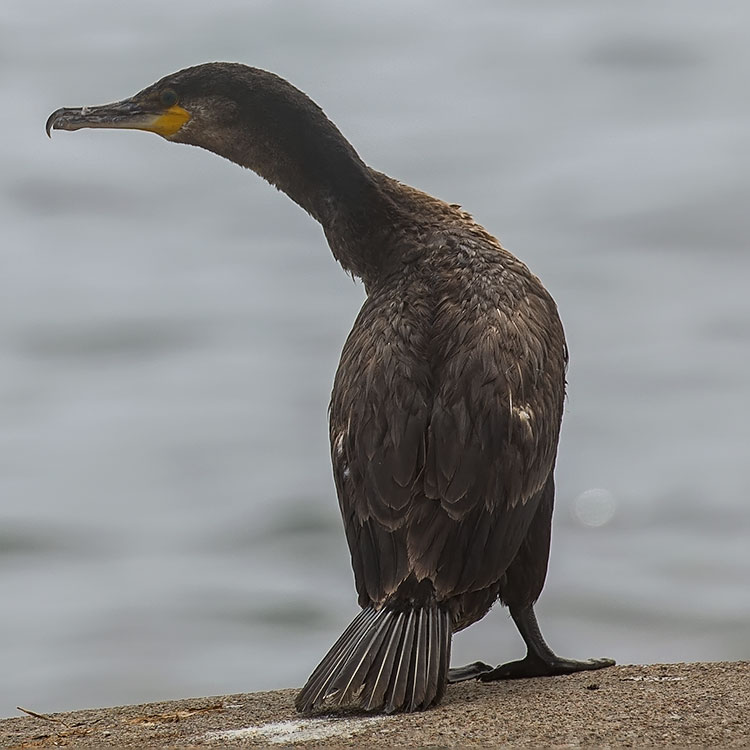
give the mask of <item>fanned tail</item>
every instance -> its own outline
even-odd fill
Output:
[[[406,609],[386,605],[378,610],[370,606],[359,613],[316,668],[295,700],[296,710],[306,713],[325,706],[358,705],[368,711],[392,713],[423,710],[439,702],[444,692],[450,657],[452,630],[448,612],[434,604]]]

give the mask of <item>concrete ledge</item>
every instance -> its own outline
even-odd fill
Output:
[[[600,672],[490,684],[466,683],[449,687],[442,705],[426,713],[385,717],[354,713],[301,719],[292,708],[294,690],[246,694],[72,712],[37,717],[28,715],[0,721],[0,747],[9,749],[58,747],[79,748],[181,748],[298,746],[335,748],[356,747],[388,748],[399,747],[644,747],[750,747],[750,662],[617,666]]]

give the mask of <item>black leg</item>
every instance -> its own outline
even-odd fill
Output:
[[[545,581],[549,551],[552,513],[554,502],[554,480],[551,474],[536,500],[537,510],[517,554],[500,583],[500,600],[508,606],[512,617],[527,646],[527,654],[524,659],[504,664],[494,668],[482,662],[475,662],[466,666],[449,670],[448,682],[456,682],[472,679],[487,681],[568,674],[580,671],[601,669],[615,664],[613,659],[594,659],[583,661],[568,659],[557,656],[545,642],[538,625],[532,603],[539,597]]]
[[[607,658],[583,660],[574,660],[557,656],[544,641],[532,605],[518,609],[511,607],[510,612],[527,646],[527,654],[524,659],[503,664],[493,669],[480,671],[475,677],[484,681],[570,674],[576,672],[602,669],[614,665],[615,661]]]

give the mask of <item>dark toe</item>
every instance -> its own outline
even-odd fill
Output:
[[[479,679],[485,673],[493,671],[493,667],[481,661],[479,661],[456,668],[449,669],[447,679],[448,683],[455,683],[475,679]]]
[[[572,662],[575,664],[586,665],[574,671],[596,670],[616,665],[616,661],[610,658],[601,658],[597,659],[591,659],[581,662]]]
[[[615,661],[607,658],[583,660],[575,660],[558,657],[546,660],[533,656],[528,656],[522,660],[503,664],[490,671],[484,672],[478,676],[483,681],[489,681],[535,677],[554,676],[570,674],[582,671],[591,671],[613,666]]]

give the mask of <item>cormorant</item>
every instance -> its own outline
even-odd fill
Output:
[[[464,211],[371,169],[315,103],[285,80],[269,72],[239,64],[209,62],[169,75],[130,98],[103,106],[59,109],[50,116],[45,129],[122,128],[152,131],[171,141],[199,146],[250,169],[287,194],[321,224],[333,254],[345,269],[363,280],[367,297],[344,346],[334,383],[330,407],[330,439],[334,477],[362,609],[314,671],[295,701],[300,712],[351,702],[371,711],[416,711],[439,702],[447,682],[475,678],[489,680],[570,673],[613,665],[612,659],[577,661],[558,657],[543,640],[533,608],[546,578],[554,496],[554,470],[564,401],[567,348],[555,302],[535,275]],[[449,670],[452,634],[481,619],[498,599],[507,606],[528,648],[525,658],[493,668],[481,662]]]

